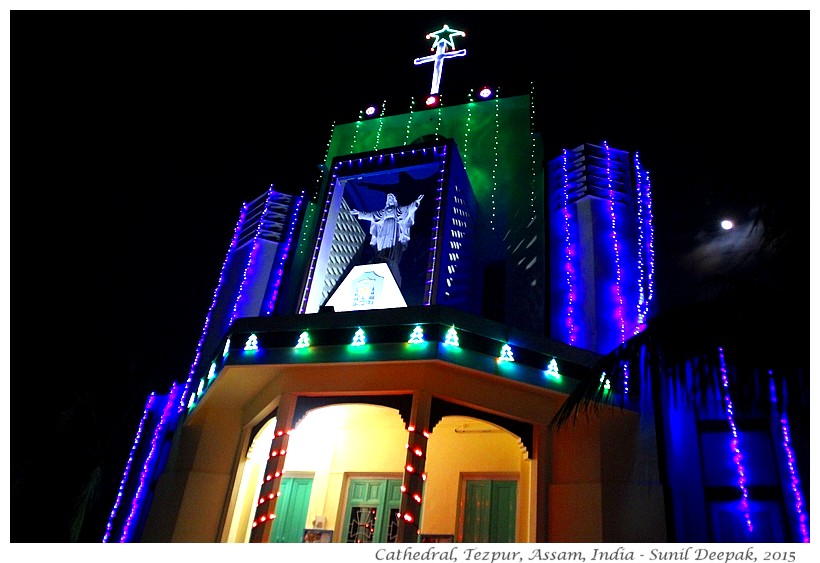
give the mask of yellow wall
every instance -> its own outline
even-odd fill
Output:
[[[390,408],[367,405],[338,405],[312,410],[291,433],[285,465],[285,476],[312,476],[314,480],[305,527],[315,527],[316,516],[324,516],[327,528],[334,529],[334,541],[342,541],[344,507],[348,480],[352,477],[371,475],[401,478],[405,461],[408,433],[398,412]],[[531,473],[523,445],[517,437],[504,430],[479,420],[465,417],[445,417],[434,429],[428,442],[426,471],[428,476],[425,487],[421,525],[421,533],[457,534],[458,512],[462,479],[466,475],[494,478],[515,478],[518,482],[518,541],[534,541],[529,537],[530,487],[529,480]],[[237,528],[250,517],[259,484],[246,479],[243,484],[244,490],[237,497],[242,505],[234,511],[232,527]],[[244,541],[235,531],[231,536],[233,541]]]
[[[445,534],[458,534],[457,525],[462,479],[465,475],[488,474],[487,478],[515,476],[518,481],[518,509],[517,526],[520,535],[528,506],[528,483],[519,479],[526,456],[524,448],[519,439],[507,431],[475,419],[464,417],[446,417],[433,429],[428,442],[427,478],[421,526],[422,533]]]

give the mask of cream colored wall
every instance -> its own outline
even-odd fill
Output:
[[[483,473],[507,476],[511,474],[518,476],[518,510],[517,519],[518,541],[528,541],[527,536],[529,526],[525,524],[529,510],[529,479],[520,479],[521,473],[530,474],[524,466],[527,462],[524,448],[519,439],[507,431],[482,421],[466,417],[445,417],[433,430],[428,441],[426,470],[428,478],[426,483],[421,528],[422,533],[441,534],[456,534],[462,475]]]
[[[251,445],[240,463],[241,480],[234,493],[233,510],[227,521],[228,531],[224,541],[234,543],[246,543],[250,536],[252,520],[269,454],[271,448],[270,444],[274,434],[276,419],[273,418],[260,428],[256,435],[251,437]]]
[[[405,459],[407,435],[402,419],[394,409],[369,405],[336,405],[312,410],[291,433],[285,466],[285,474],[312,472],[314,477],[306,526],[313,527],[316,516],[325,516],[325,528],[334,529],[334,541],[339,540],[340,516],[340,507],[343,507],[347,476],[351,474],[378,474],[399,477],[402,473]]]
[[[352,476],[367,474],[391,476],[398,479],[402,474],[406,456],[407,430],[397,410],[369,405],[337,405],[314,410],[308,414],[290,436],[284,475],[299,476],[311,474],[314,480],[305,527],[313,527],[316,516],[325,516],[325,528],[334,529],[334,541],[340,541],[347,480]],[[456,534],[460,481],[463,474],[521,475],[518,484],[518,541],[530,541],[531,488],[529,481],[533,473],[520,440],[508,432],[478,420],[465,417],[446,417],[436,427],[429,438],[426,470],[428,477],[426,484],[421,527],[422,533]],[[258,482],[251,486],[250,477],[244,486],[241,511],[252,513]],[[232,537],[242,541],[235,532]]]

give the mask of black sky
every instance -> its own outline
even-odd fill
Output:
[[[740,239],[717,238],[716,221],[727,212],[747,226],[762,197],[777,196],[781,210],[807,233],[809,217],[809,11],[720,11],[339,11],[11,12],[12,175],[14,360],[10,374],[12,541],[67,541],[71,504],[94,467],[103,467],[103,479],[81,540],[99,541],[146,395],[186,378],[242,202],[258,197],[271,184],[285,193],[314,188],[333,122],[353,121],[367,102],[387,100],[402,108],[429,90],[431,69],[411,64],[430,49],[425,34],[447,24],[468,34],[456,41],[468,56],[445,63],[442,92],[455,98],[484,83],[500,86],[535,83],[538,122],[549,159],[586,141],[639,152],[653,179],[658,305],[671,310],[708,294],[712,275],[771,276],[756,260],[741,260]],[[60,496],[55,525],[47,538],[25,522],[38,508],[29,501],[49,502],[44,487]],[[808,295],[808,238],[803,261],[793,261],[786,272],[799,295]],[[68,466],[55,483],[46,470],[55,458]],[[42,411],[38,417],[29,413],[32,402]]]

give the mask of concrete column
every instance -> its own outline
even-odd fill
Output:
[[[410,420],[407,428],[408,432],[407,452],[402,487],[402,497],[400,509],[397,539],[397,543],[414,543],[418,542],[419,522],[423,499],[422,495],[427,453],[427,443],[430,432],[430,416],[432,396],[429,391],[419,390],[414,392]]]
[[[545,425],[533,424],[533,447],[532,458],[535,463],[534,495],[535,503],[535,536],[534,541],[539,544],[548,542],[549,516],[549,483],[551,478],[550,473],[550,454],[552,447],[551,436]]]
[[[270,456],[267,463],[263,482],[257,504],[251,531],[250,543],[265,543],[269,541],[274,518],[284,464],[288,446],[290,432],[292,428],[297,396],[289,393],[283,393],[280,398],[276,414],[276,427],[271,446]]]

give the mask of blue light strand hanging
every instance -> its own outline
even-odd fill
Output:
[[[808,516],[804,509],[804,503],[802,491],[796,465],[796,459],[791,445],[790,428],[788,417],[784,407],[780,412],[778,416],[782,439],[781,446],[784,452],[789,473],[789,487],[794,498],[793,508],[797,522],[801,543],[810,543],[810,536],[808,522]],[[772,370],[769,370],[771,399],[773,410],[777,411],[777,393]]]
[[[615,269],[615,284],[616,308],[615,315],[618,321],[618,325],[621,345],[626,341],[626,330],[624,314],[624,304],[621,285],[621,276],[620,245],[616,223],[615,198],[611,169],[611,159],[610,148],[605,140],[603,144],[606,154],[606,178],[608,189],[608,205],[611,222],[611,235],[614,255]]]
[[[652,223],[652,213],[651,190],[649,174],[641,165],[638,152],[635,152],[634,159],[636,186],[636,196],[638,224],[638,260],[639,272],[637,314],[637,325],[634,330],[634,334],[640,333],[647,321],[654,290],[654,233]]]
[[[496,194],[498,183],[497,175],[498,171],[499,139],[500,126],[499,113],[499,97],[494,98],[495,106],[494,121],[493,164],[491,170],[492,185],[491,192],[491,211],[490,224],[491,230],[495,230],[495,221],[497,205],[496,200]]]
[[[386,110],[386,100],[383,100],[379,117],[378,116],[379,123],[376,134],[375,145],[373,150],[378,151],[383,127],[384,117]]]
[[[563,148],[562,155],[562,210],[565,239],[564,250],[564,269],[566,288],[566,318],[565,322],[568,333],[568,344],[576,345],[576,326],[574,321],[575,293],[575,269],[573,261],[576,252],[572,243],[570,222],[571,216],[569,209],[569,190],[567,150]]]
[[[424,306],[431,305],[433,301],[433,289],[439,249],[437,244],[441,221],[441,212],[443,196],[444,181],[446,169],[447,149],[447,145],[441,146],[441,156],[439,176],[437,180],[436,197],[436,207],[431,237],[430,250],[431,248],[430,257],[425,284],[426,288]],[[436,147],[433,147],[433,153],[436,153]]]
[[[414,99],[411,95],[410,102],[410,108],[408,112],[408,116],[405,133],[405,137],[403,145],[407,146],[410,142],[411,125],[412,125],[414,109]]]
[[[747,482],[746,471],[743,462],[743,457],[739,445],[739,435],[734,418],[734,407],[730,396],[727,369],[724,356],[724,351],[722,347],[718,347],[720,376],[723,390],[723,397],[724,405],[732,436],[730,447],[732,454],[732,459],[735,463],[738,476],[738,485],[742,494],[740,504],[747,527],[750,532],[754,531],[750,514],[748,497],[749,493],[746,483]]]
[[[275,194],[272,183],[267,192],[265,201],[262,212],[258,220],[252,243],[251,251],[249,254],[247,263],[243,272],[242,277],[232,311],[229,323],[230,328],[237,317],[240,303],[245,299],[245,292],[249,283],[249,273],[252,272],[260,247],[260,237],[263,225],[267,216],[269,206],[271,203],[272,194]]]
[[[171,417],[176,415],[174,409],[181,387],[174,382],[169,393],[159,421],[154,431],[149,452],[143,465],[139,478],[139,484],[132,500],[131,509],[122,530],[119,542],[124,543],[130,541],[131,527],[142,508],[148,482],[153,472],[155,464],[155,457],[159,452],[159,442],[164,436],[165,428],[169,424]]]
[[[224,284],[226,271],[229,260],[231,256],[236,249],[240,234],[247,216],[248,208],[248,204],[244,203],[238,220],[234,230],[234,234],[223,262],[218,281],[209,309],[206,315],[204,326],[198,343],[196,349],[194,359],[190,367],[186,382],[180,397],[180,402],[178,406],[178,413],[186,409],[188,396],[194,375],[198,367],[202,352],[202,348],[209,328],[212,316],[220,291]]]
[[[274,280],[272,293],[266,308],[266,315],[272,315],[278,298],[279,290],[284,274],[285,263],[289,255],[294,233],[298,222],[300,208],[305,197],[305,193],[303,190],[300,195],[296,198],[290,220],[288,233],[284,243],[279,243],[277,250],[277,255],[274,261],[276,265],[274,272],[275,279]]]
[[[152,391],[146,402],[142,416],[138,425],[136,435],[132,445],[123,475],[118,490],[115,502],[106,525],[106,530],[102,539],[102,543],[107,543],[110,537],[112,530],[114,521],[120,505],[137,449],[141,439],[145,424],[154,401],[156,400],[156,394]]]

